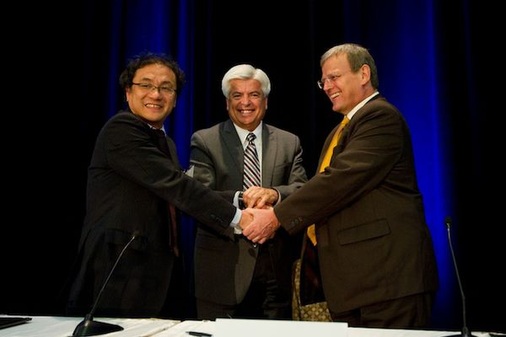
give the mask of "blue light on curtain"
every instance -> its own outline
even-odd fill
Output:
[[[176,1],[154,0],[147,1],[131,0],[114,0],[110,9],[108,50],[97,51],[108,55],[108,94],[107,117],[111,116],[124,106],[124,94],[118,84],[118,78],[128,59],[144,51],[161,52],[171,55],[186,73],[187,81],[177,100],[177,105],[171,116],[167,119],[165,127],[178,146],[178,154],[183,168],[187,168],[189,156],[189,142],[193,128],[192,82],[193,44],[192,32],[193,26],[191,1]]]
[[[382,2],[364,8],[364,2],[346,1],[344,7],[344,27],[345,35],[349,42],[357,42],[367,47],[375,58],[378,69],[380,84],[379,92],[397,106],[406,119],[411,129],[419,186],[424,197],[427,221],[433,236],[440,276],[440,284],[434,316],[435,326],[449,319],[448,314],[455,311],[452,307],[454,291],[454,272],[451,263],[444,221],[446,216],[451,216],[453,208],[448,187],[451,186],[450,177],[446,176],[448,162],[447,147],[441,134],[448,127],[444,118],[444,111],[440,111],[438,84],[436,73],[438,56],[435,49],[436,32],[432,1],[419,0],[407,2]]]

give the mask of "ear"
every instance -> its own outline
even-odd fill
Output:
[[[362,84],[364,84],[370,82],[371,74],[371,73],[369,65],[365,64],[361,66],[360,73],[361,71]]]

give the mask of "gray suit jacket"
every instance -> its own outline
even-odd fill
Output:
[[[233,305],[242,301],[251,281],[258,251],[253,245],[244,239],[233,235],[232,227],[226,236],[200,224],[197,229],[195,248],[195,292],[197,298],[222,304]],[[243,170],[243,147],[231,119],[209,128],[195,132],[191,140],[190,165],[193,165],[194,177],[214,190],[221,191],[222,196],[232,203],[235,192],[242,190]],[[265,187],[274,187],[279,191],[283,199],[302,186],[308,180],[302,162],[302,149],[299,138],[291,133],[263,123],[262,138],[262,182]],[[286,292],[291,292],[291,272],[292,262],[300,253],[300,249],[291,245],[300,242],[283,231],[279,231],[274,238],[267,243],[272,262],[278,275],[278,281]]]

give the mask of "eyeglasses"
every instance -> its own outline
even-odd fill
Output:
[[[348,70],[341,73],[336,73],[332,74],[325,78],[325,77],[317,81],[317,84],[319,88],[323,90],[326,82],[328,81],[332,83],[335,83],[340,78],[346,74],[353,71]]]
[[[334,83],[343,75],[341,74],[332,74],[334,75],[330,75],[327,77],[317,81],[317,84],[319,88],[323,90],[326,82],[328,81]]]
[[[147,92],[151,92],[155,90],[156,90],[163,94],[170,95],[174,95],[176,91],[175,89],[167,85],[156,86],[152,84],[148,83],[136,83],[132,82],[132,85],[137,85],[142,91]]]

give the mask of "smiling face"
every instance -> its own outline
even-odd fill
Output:
[[[176,76],[172,70],[166,66],[161,64],[150,64],[137,70],[133,79],[133,85],[126,89],[126,97],[130,110],[146,122],[156,128],[161,128],[165,120],[170,114],[176,105],[176,101],[177,95],[175,91],[169,89],[177,89],[176,84]]]
[[[260,123],[264,117],[266,112],[268,98],[262,93],[261,84],[258,80],[252,79],[234,79],[230,81],[230,90],[229,95],[226,100],[227,109],[229,116],[236,125],[249,131],[253,131]]]
[[[359,103],[367,97],[373,92],[370,81],[370,70],[369,66],[365,64],[360,67],[357,72],[352,72],[350,65],[347,58],[346,54],[340,54],[334,57],[331,57],[324,62],[322,66],[322,77],[321,81],[323,89],[331,101],[333,111],[340,112],[345,115],[355,107]]]

